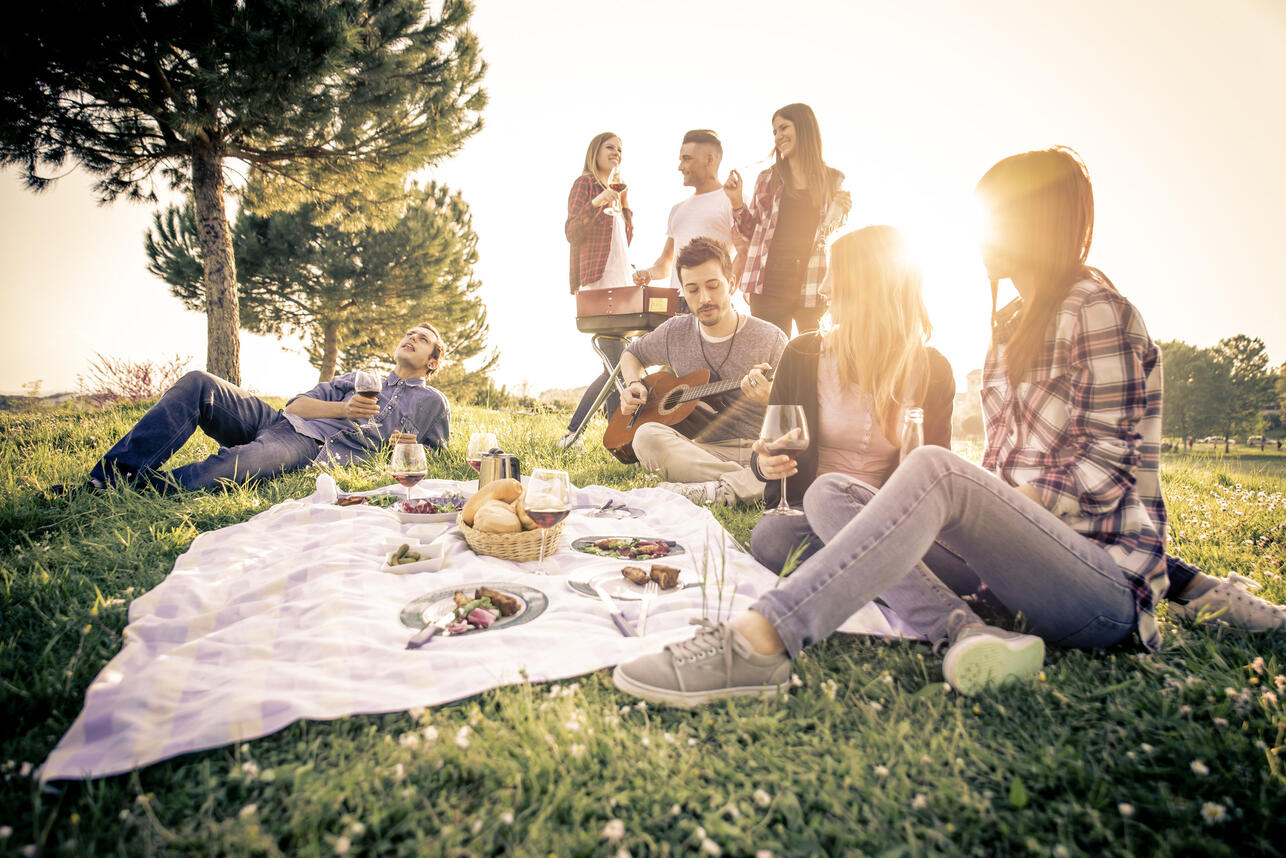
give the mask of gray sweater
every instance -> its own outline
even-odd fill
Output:
[[[747,315],[735,336],[721,342],[704,341],[700,332],[700,323],[695,315],[686,314],[672,318],[630,345],[626,350],[645,366],[668,365],[676,375],[681,376],[698,369],[710,369],[712,381],[740,381],[755,364],[766,363],[776,367],[787,342],[785,334],[773,324]],[[739,390],[706,400],[721,415],[702,435],[703,442],[758,438],[765,410],[746,399]]]

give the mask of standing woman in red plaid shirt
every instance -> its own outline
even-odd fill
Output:
[[[645,698],[685,706],[738,695],[772,695],[791,678],[790,658],[834,632],[852,613],[894,585],[918,578],[939,603],[923,630],[932,642],[945,645],[943,677],[963,695],[1041,669],[1046,641],[1059,646],[1092,649],[1111,647],[1135,635],[1152,650],[1160,644],[1153,608],[1166,591],[1165,512],[1158,475],[1161,402],[1161,357],[1138,312],[1100,271],[1086,265],[1093,229],[1093,198],[1088,174],[1075,152],[1059,148],[1007,157],[987,172],[977,186],[992,227],[982,250],[994,293],[999,279],[1011,279],[1021,297],[993,314],[993,338],[984,369],[983,403],[988,445],[981,468],[939,446],[915,448],[863,508],[777,588],[765,591],[751,609],[728,625],[708,623],[693,639],[616,668],[617,687]],[[1026,634],[988,626],[934,573],[936,563],[964,564],[986,585]]]
[[[736,229],[750,243],[739,287],[747,295],[752,314],[775,324],[790,337],[792,321],[800,333],[816,330],[827,305],[818,292],[827,267],[826,238],[841,222],[851,207],[851,196],[840,188],[845,176],[824,162],[819,127],[811,107],[798,102],[781,108],[772,117],[775,162],[771,168],[760,173],[749,205],[743,201],[742,178],[734,169],[723,187],[732,204]]]
[[[618,183],[623,150],[619,135],[604,131],[593,138],[588,147],[581,175],[574,181],[568,199],[568,213],[564,231],[570,244],[570,288],[573,295],[582,289],[605,288],[633,285],[628,260],[628,247],[633,235],[632,212],[628,206],[626,189],[612,190],[614,172]],[[605,370],[586,390],[569,424],[569,436],[589,416],[588,411],[609,376]],[[615,361],[619,361],[623,344],[604,339],[601,343],[606,354]],[[603,404],[609,416],[619,405],[619,396],[614,390]]]

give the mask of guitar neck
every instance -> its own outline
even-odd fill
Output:
[[[680,394],[675,403],[683,403],[740,389],[740,379],[723,381],[712,382],[688,388]],[[771,369],[765,372],[765,377],[771,381],[773,373]]]

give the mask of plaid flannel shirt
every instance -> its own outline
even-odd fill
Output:
[[[1013,485],[1032,484],[1039,492],[1042,503],[1080,534],[1103,546],[1129,580],[1139,611],[1137,634],[1148,649],[1159,648],[1160,636],[1152,609],[1168,590],[1165,559],[1166,514],[1159,477],[1162,386],[1161,356],[1136,309],[1110,286],[1086,279],[1074,286],[1056,315],[1043,354],[1016,388],[1009,385],[1003,345],[988,352],[981,393],[987,440],[983,466]],[[1012,322],[1020,305],[1018,300],[1000,312]],[[1003,341],[1008,325],[1002,323],[999,338]]]
[[[771,181],[772,169],[759,173],[751,202],[734,215],[734,224],[741,235],[750,241],[740,285],[741,290],[747,294],[762,294],[764,290],[763,273],[777,225],[781,201],[784,189]],[[814,307],[823,302],[818,291],[827,271],[827,256],[826,241],[829,235],[842,221],[842,217],[829,217],[828,207],[823,206],[819,214],[819,222],[806,272],[805,280],[801,293],[804,307]],[[839,189],[844,177],[840,171],[830,169],[834,189]]]
[[[565,225],[565,233],[570,245],[570,287],[573,294],[584,284],[594,283],[602,277],[610,254],[613,229],[613,217],[604,212],[605,207],[595,207],[591,201],[604,189],[593,175],[584,172],[573,184],[568,199],[568,215]],[[622,213],[626,227],[627,243],[633,240],[632,210],[624,209]]]

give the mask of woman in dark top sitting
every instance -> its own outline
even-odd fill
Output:
[[[797,103],[784,106],[773,115],[775,164],[759,174],[749,206],[743,202],[741,175],[732,170],[724,187],[732,205],[737,229],[750,242],[740,287],[747,295],[753,315],[774,323],[790,337],[792,321],[800,333],[815,330],[826,306],[818,291],[826,270],[825,240],[851,208],[851,195],[840,189],[844,175],[824,163],[818,123],[809,105]]]
[[[949,448],[955,384],[950,364],[938,351],[925,345],[932,329],[922,295],[920,268],[912,260],[901,233],[889,226],[872,226],[841,236],[830,249],[830,271],[820,290],[829,303],[833,327],[827,334],[807,333],[790,341],[774,375],[770,403],[803,405],[813,443],[796,458],[767,455],[762,443],[757,441],[751,467],[765,482],[765,505],[770,509],[780,498],[780,478],[787,477],[788,502],[802,509],[805,492],[817,481],[814,498],[825,496],[827,502],[810,505],[810,517],[765,515],[753,530],[751,548],[754,558],[773,571],[781,571],[793,554],[792,565],[801,563],[868,501],[898,465],[900,431],[906,407],[923,408],[925,444]],[[921,580],[908,577],[882,598],[904,619],[913,624],[924,603]],[[952,579],[947,568],[947,584],[959,593],[974,594],[978,588],[976,576],[965,574]]]

